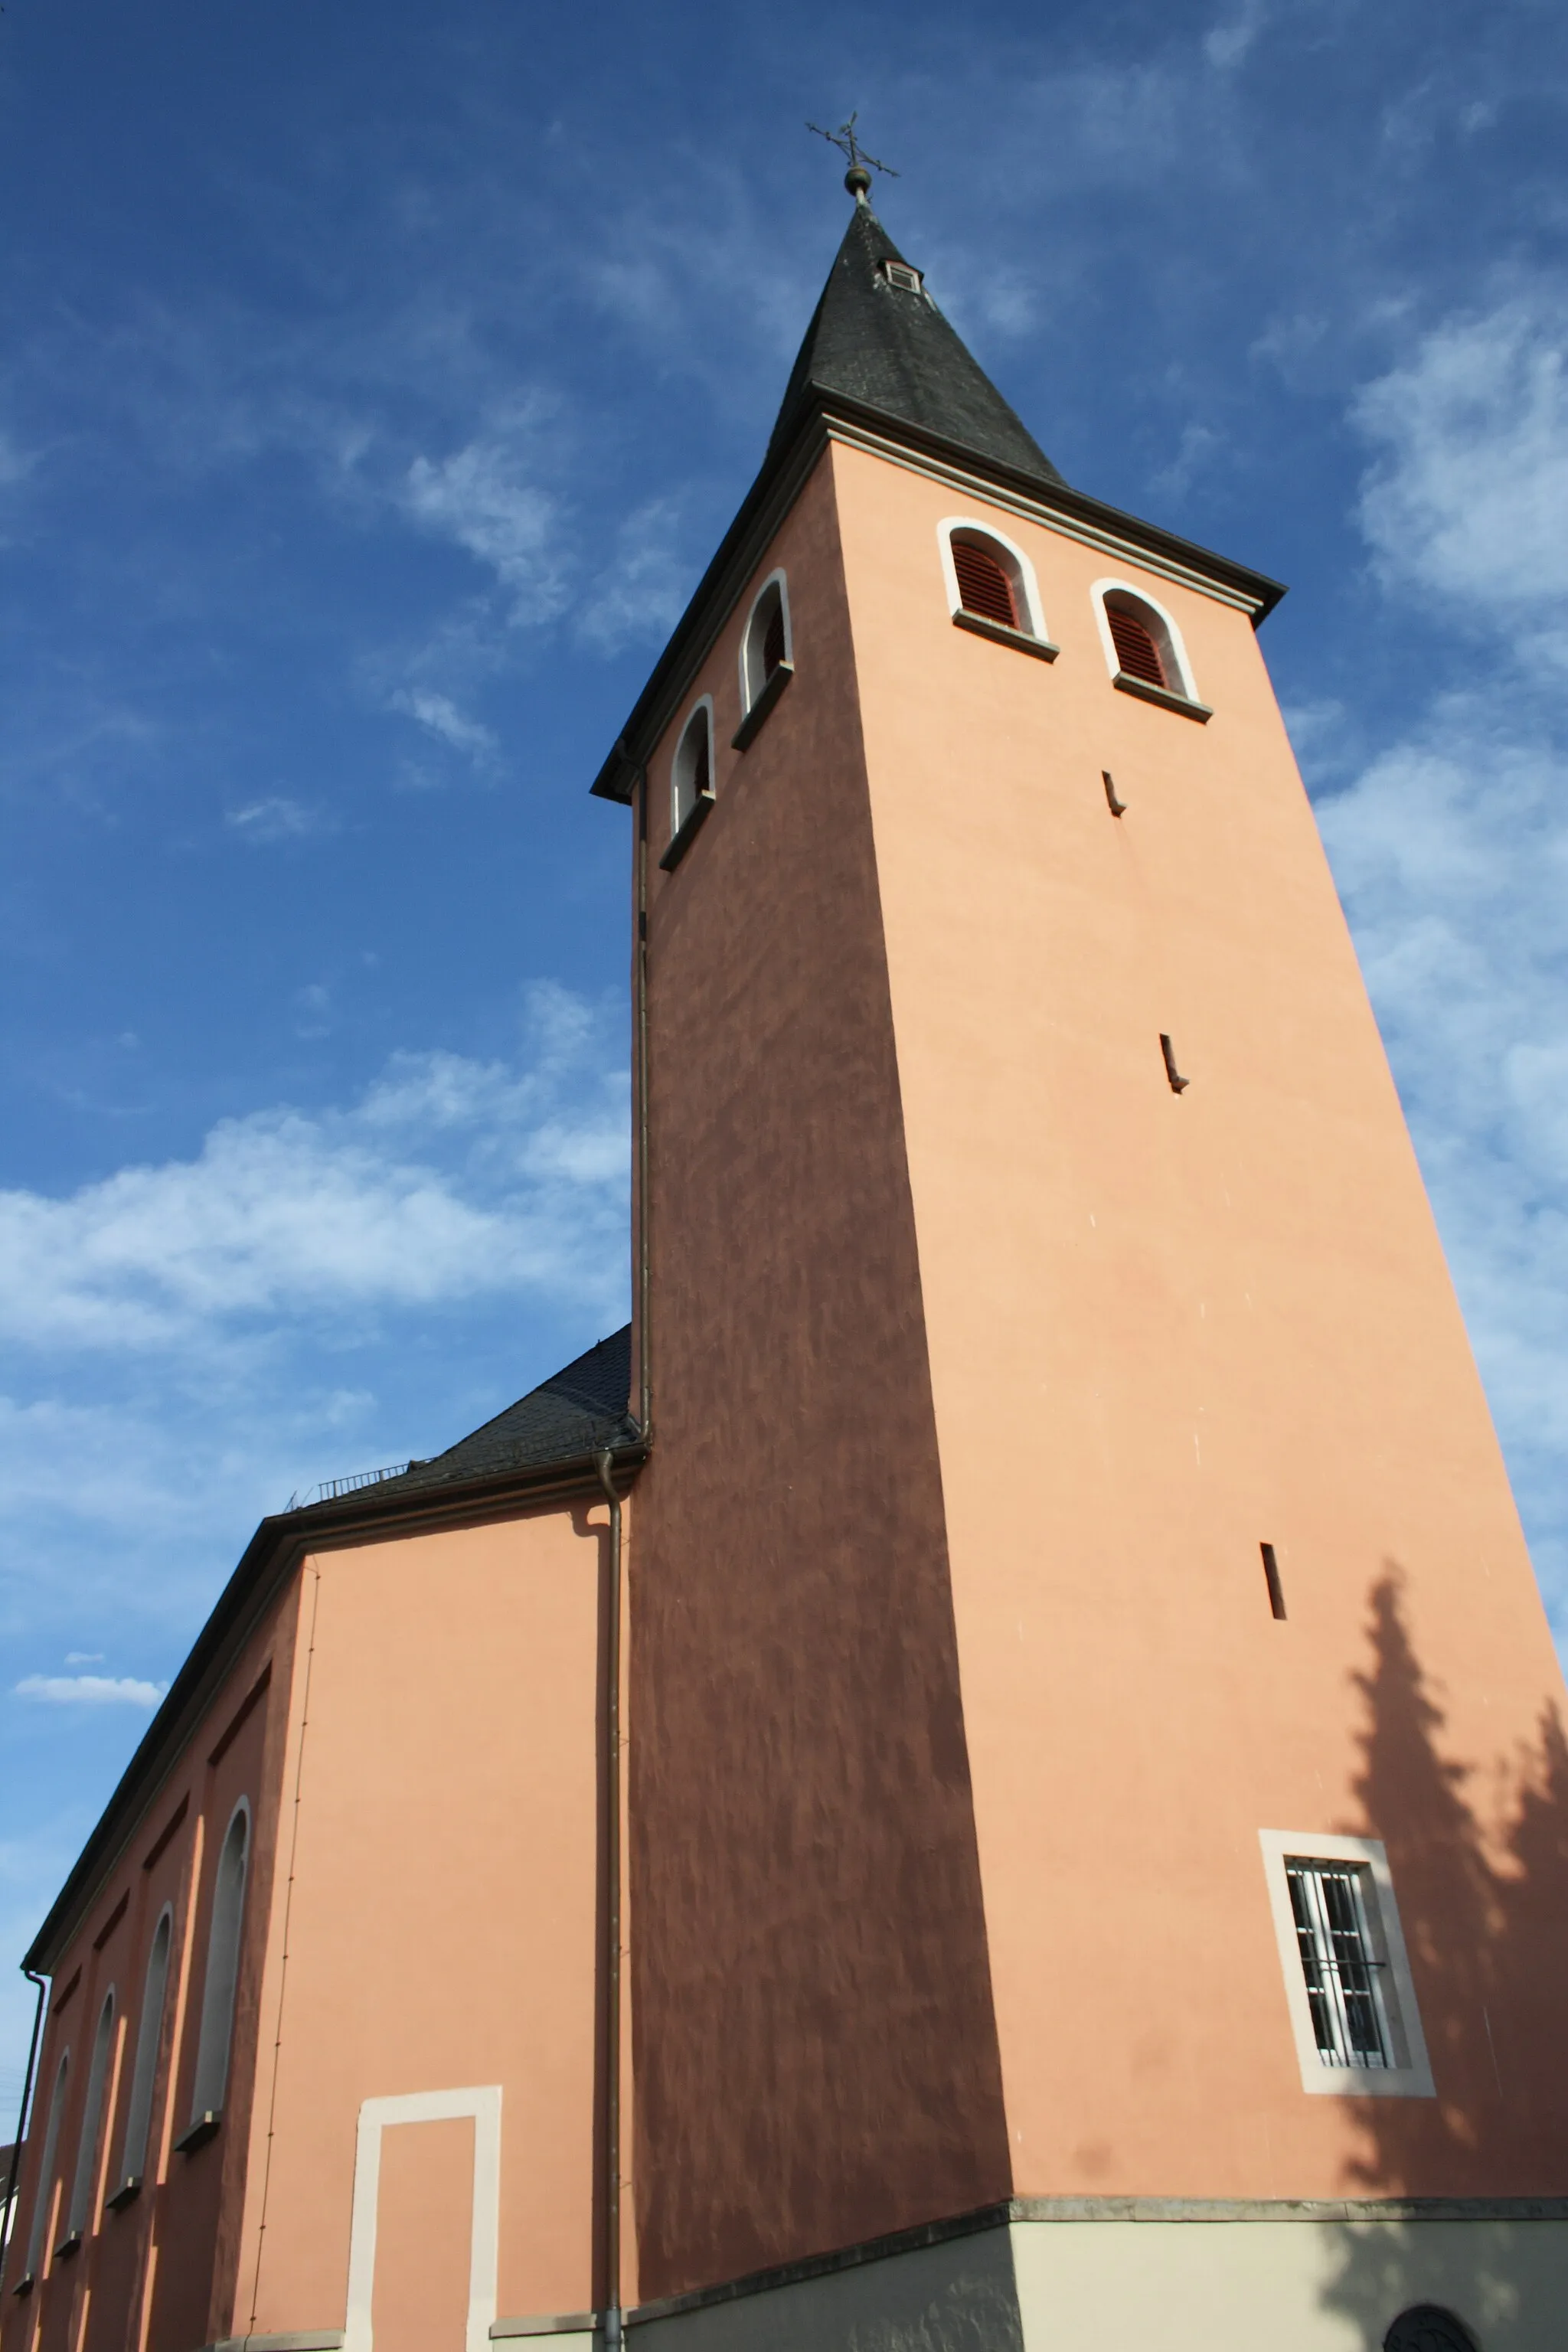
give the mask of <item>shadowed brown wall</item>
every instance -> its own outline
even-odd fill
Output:
[[[654,1454],[638,1489],[632,1557],[631,1863],[639,2294],[653,2298],[1004,2196],[1009,2175],[915,1244],[831,468],[821,464],[755,574],[787,566],[797,675],[748,753],[732,753],[742,600],[650,766],[649,1069]],[[669,760],[685,710],[703,690],[715,696],[718,803],[682,864],[668,877],[656,865],[668,835]]]

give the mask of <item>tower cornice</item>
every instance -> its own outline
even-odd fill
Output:
[[[817,391],[789,442],[770,451],[590,790],[596,796],[629,804],[638,776],[733,610],[763,551],[826,448],[837,441],[952,487],[1243,611],[1258,627],[1288,592],[1271,577],[1062,483],[986,458],[967,447],[837,394]]]

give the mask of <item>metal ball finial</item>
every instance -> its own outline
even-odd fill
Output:
[[[828,131],[809,121],[805,127],[838,148],[847,157],[850,167],[846,175],[844,185],[858,205],[868,205],[872,182],[868,165],[890,176],[900,176],[895,170],[869,155],[860,146],[855,134],[858,110],[837,131]]]

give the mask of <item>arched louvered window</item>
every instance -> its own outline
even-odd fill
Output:
[[[116,2008],[114,1990],[110,1987],[100,2008],[92,2048],[64,2243],[77,2240],[90,2227],[108,2072],[111,2053]]]
[[[232,1815],[218,1858],[214,1885],[213,1902],[193,2099],[192,2129],[215,2122],[222,2110],[226,2086],[237,1980],[248,1857],[249,1808],[243,1798]]]
[[[155,2080],[166,1994],[172,1937],[172,1908],[166,1906],[155,1928],[146,1974],[117,2193],[139,2183],[145,2170]]]
[[[1009,628],[1023,627],[1015,583],[997,547],[973,537],[953,535],[951,550],[963,612]]]
[[[1201,722],[1213,715],[1199,698],[1177,625],[1170,613],[1154,599],[1124,581],[1107,579],[1096,583],[1091,593],[1106,659],[1113,683],[1128,693],[1174,707]]]
[[[680,739],[672,770],[672,832],[678,835],[700,808],[713,798],[713,758],[711,702],[705,697],[689,719]]]
[[[35,2203],[28,2242],[26,2276],[37,2278],[47,2242],[47,2233],[53,2206],[56,2171],[59,2139],[69,2074],[69,2048],[62,2052],[55,2074],[47,2113],[41,2161],[35,2193]]]
[[[1167,674],[1156,639],[1145,618],[1131,605],[1107,598],[1107,617],[1121,672],[1150,685],[1177,692]]]
[[[741,657],[741,681],[743,717],[752,711],[775,677],[794,661],[785,578],[781,571],[768,579],[758,593],[745,627]]]

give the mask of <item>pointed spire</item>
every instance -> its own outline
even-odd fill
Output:
[[[810,409],[835,395],[966,452],[1055,485],[1063,479],[923,289],[921,275],[907,264],[869,205],[870,180],[863,165],[853,160],[845,183],[856,204],[836,260],[792,372],[769,447],[770,457],[783,450]]]

